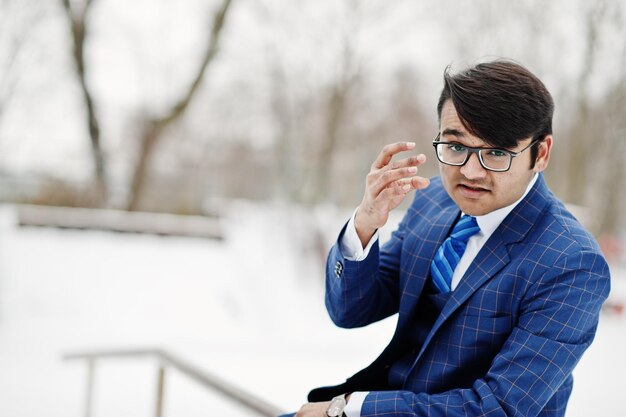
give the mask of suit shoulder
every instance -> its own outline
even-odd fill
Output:
[[[536,233],[543,241],[551,240],[554,246],[559,247],[563,256],[569,256],[578,253],[587,252],[601,255],[601,251],[597,242],[590,232],[585,228],[565,206],[561,201],[554,197],[546,206],[540,220],[535,226]]]

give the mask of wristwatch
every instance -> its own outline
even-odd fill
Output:
[[[341,395],[337,396],[332,399],[326,412],[327,417],[337,417],[346,416],[343,412],[345,408],[347,403],[345,398],[346,394]]]

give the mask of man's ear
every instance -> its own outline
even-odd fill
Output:
[[[552,135],[546,135],[543,141],[539,142],[538,147],[538,151],[533,170],[535,172],[540,172],[546,169],[548,165],[551,151],[553,143],[553,139]]]

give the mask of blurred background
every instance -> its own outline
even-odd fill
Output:
[[[359,1],[213,0],[0,0],[0,416],[149,416],[263,415],[233,397],[241,396],[269,411],[297,409],[311,387],[336,383],[371,362],[387,343],[395,325],[393,318],[360,330],[343,331],[332,326],[323,306],[324,259],[338,232],[362,198],[365,176],[378,151],[387,143],[410,139],[429,158],[421,174],[436,175],[437,167],[430,143],[437,133],[436,105],[446,65],[461,66],[503,56],[521,62],[542,79],[555,98],[555,146],[546,179],[553,190],[598,239],[612,268],[613,290],[602,316],[597,338],[575,372],[576,384],[567,416],[622,415],[626,401],[618,388],[624,373],[626,276],[624,249],[626,194],[626,3],[618,0],[569,0],[502,2],[494,0]],[[400,206],[381,235],[384,240],[403,214]]]

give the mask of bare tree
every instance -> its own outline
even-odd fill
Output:
[[[85,105],[88,131],[90,139],[92,159],[94,166],[94,204],[98,206],[106,205],[108,197],[108,190],[105,159],[102,147],[99,123],[94,103],[93,95],[87,83],[87,66],[85,58],[85,44],[87,36],[88,14],[95,0],[74,1],[61,0],[70,27],[73,49],[72,55],[82,94]]]
[[[0,64],[0,122],[10,99],[14,94],[16,85],[15,80],[15,68],[16,58],[23,44],[23,36],[17,35],[13,33],[2,33],[4,42],[2,42]],[[0,26],[3,32],[10,28],[6,21],[8,20],[10,2],[6,0],[0,2]]]
[[[621,214],[623,213],[625,193],[623,184],[621,180],[626,174],[626,127],[623,110],[626,103],[626,80],[622,82],[622,86],[606,104],[622,106],[617,108],[606,106],[603,110],[604,119],[610,126],[605,133],[603,152],[604,158],[599,158],[604,169],[600,171],[602,195],[592,203],[592,212],[596,214],[591,225],[592,232],[597,236],[606,235],[618,235],[620,230],[624,225]],[[615,109],[622,109],[617,113]]]
[[[276,176],[279,183],[277,195],[310,205],[331,200],[336,203],[348,201],[354,205],[352,192],[361,185],[361,168],[369,165],[371,157],[370,144],[378,153],[379,145],[399,136],[399,126],[390,122],[389,114],[394,120],[399,108],[407,103],[390,100],[388,91],[379,88],[379,79],[369,78],[365,69],[368,63],[367,58],[388,52],[389,47],[394,45],[397,39],[413,27],[415,19],[405,18],[405,14],[394,14],[381,3],[367,3],[352,1],[343,3],[327,2],[330,17],[323,23],[305,22],[318,27],[307,32],[307,39],[297,38],[300,32],[288,22],[279,21],[273,30],[289,30],[275,39],[277,43],[285,36],[294,36],[296,42],[330,45],[313,65],[299,72],[283,62],[282,48],[272,47],[268,59],[271,94],[270,106],[275,126]],[[271,19],[280,19],[285,8],[264,14]],[[358,187],[356,187],[352,174],[358,174]],[[307,20],[305,8],[301,18]],[[323,33],[319,40],[316,33]]]
[[[337,150],[345,141],[347,137],[345,130],[349,124],[351,100],[353,91],[362,75],[362,66],[357,52],[359,35],[364,18],[361,4],[357,1],[351,1],[345,6],[347,15],[346,25],[341,42],[340,54],[337,59],[339,69],[327,85],[322,88],[320,123],[320,137],[311,143],[307,150],[308,155],[312,162],[304,180],[310,186],[304,187],[301,197],[302,201],[309,204],[321,202],[327,200],[330,194],[330,183],[334,170],[334,162]]]
[[[350,100],[350,95],[359,77],[359,69],[355,61],[355,57],[350,44],[346,41],[342,58],[341,73],[329,88],[328,94],[324,108],[322,135],[318,144],[318,148],[315,154],[316,162],[313,174],[313,185],[309,194],[305,198],[305,202],[311,203],[324,201],[329,195],[330,181],[333,164],[333,157],[342,139],[341,128],[345,124]]]
[[[215,14],[210,34],[200,67],[186,92],[180,99],[164,116],[147,121],[146,126],[140,139],[138,159],[135,166],[130,188],[130,195],[127,205],[127,210],[138,210],[140,206],[145,187],[150,160],[157,145],[164,135],[166,129],[181,118],[199,89],[205,74],[216,56],[221,35],[232,0],[224,0]]]
[[[297,200],[298,191],[297,182],[298,175],[296,175],[297,164],[295,140],[296,140],[293,104],[289,96],[289,81],[279,56],[274,48],[268,54],[269,75],[271,86],[270,108],[272,117],[276,127],[276,143],[274,147],[275,171],[274,177],[275,189],[275,195],[281,200]]]
[[[601,39],[599,33],[600,28],[605,22],[607,15],[606,2],[602,1],[591,2],[585,16],[585,46],[582,59],[583,67],[579,75],[575,90],[577,92],[576,103],[568,137],[568,148],[567,161],[565,165],[567,182],[567,188],[565,196],[566,201],[578,204],[586,204],[585,197],[588,191],[589,165],[588,153],[592,143],[589,139],[591,135],[590,110],[590,80],[594,73],[598,62],[597,55]]]
[[[601,191],[601,195],[596,195],[591,204],[592,212],[596,214],[591,225],[593,231],[597,236],[606,235],[618,235],[620,230],[626,225],[621,214],[626,203],[626,192],[621,180],[626,174],[626,73],[622,72],[620,76],[590,117],[594,129],[593,142],[589,148],[594,147],[591,153],[594,157],[589,159],[594,165],[592,171],[599,180],[594,184],[596,189]],[[604,25],[612,24],[616,31],[615,35],[624,37],[624,25],[625,11],[623,5],[613,3],[611,8],[606,12],[607,20]],[[626,60],[626,43],[622,43],[620,55],[618,48],[612,48],[614,58],[623,64]]]
[[[609,52],[613,63],[626,62],[626,44],[624,40],[624,3],[600,0],[592,3],[583,2],[582,20],[584,29],[584,47],[582,51],[582,68],[569,95],[572,107],[563,139],[566,146],[559,149],[564,158],[559,160],[559,177],[563,179],[563,196],[566,201],[589,207],[588,226],[596,236],[605,234],[616,235],[624,224],[620,214],[624,205],[625,193],[620,179],[625,175],[626,154],[625,125],[626,76],[622,71],[614,82],[606,65],[601,65],[603,53]],[[603,84],[602,92],[596,89]]]
[[[5,114],[10,102],[16,94],[21,76],[25,70],[20,65],[20,55],[24,50],[32,31],[28,29],[37,24],[47,11],[40,4],[17,0],[0,0],[0,123]]]

